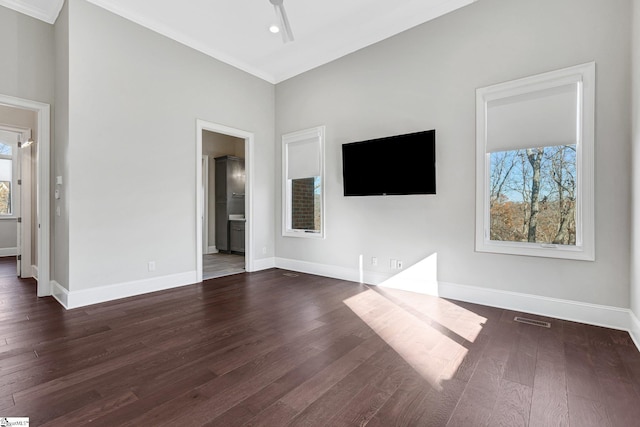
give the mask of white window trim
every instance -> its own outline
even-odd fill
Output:
[[[282,135],[282,236],[287,237],[293,237],[317,239],[325,239],[325,220],[326,216],[325,211],[325,188],[326,184],[325,179],[324,153],[325,139],[325,125]],[[320,199],[321,207],[320,232],[310,232],[303,230],[292,229],[291,224],[291,183],[287,176],[288,165],[287,152],[287,145],[310,140],[316,138],[320,146],[320,172],[321,192]]]
[[[594,185],[595,93],[595,62],[589,63],[477,89],[476,96],[476,251],[483,252],[591,261],[595,260]],[[498,99],[558,86],[570,82],[578,82],[578,140],[576,146],[577,179],[576,216],[576,246],[519,242],[492,241],[489,237],[489,190],[490,156],[486,149],[487,141],[487,114],[488,102]]]

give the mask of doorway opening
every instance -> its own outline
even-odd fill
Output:
[[[37,159],[37,144],[33,144],[31,128],[36,125],[36,116],[34,112],[6,107],[0,107],[0,155],[0,256],[14,259],[16,275],[21,278],[37,277],[37,253],[35,243],[31,237],[36,235],[32,213],[32,206],[37,203],[32,197],[32,184],[34,180],[31,172],[33,159]]]
[[[252,227],[251,202],[251,156],[253,140],[253,134],[213,123],[197,120],[197,170],[197,243],[196,260],[198,281],[239,273],[251,270]]]
[[[50,269],[50,209],[49,204],[50,176],[50,104],[0,94],[0,122],[21,133],[18,151],[22,160],[17,166],[18,170],[22,166],[27,175],[22,175],[20,185],[27,179],[32,183],[22,188],[22,203],[13,200],[15,212],[21,212],[22,219],[16,221],[18,225],[25,225],[20,232],[16,231],[16,249],[25,243],[33,249],[22,250],[19,274],[24,277],[35,277],[37,281],[37,296],[51,296]],[[28,125],[21,122],[23,113],[33,116]],[[25,143],[31,140],[35,141],[29,148]],[[26,226],[29,218],[32,225]],[[31,136],[26,132],[31,130]]]

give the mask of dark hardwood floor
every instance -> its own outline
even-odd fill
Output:
[[[277,269],[262,272],[233,275],[191,286],[68,311],[50,298],[36,298],[36,282],[0,275],[0,416],[30,416],[31,426],[177,426],[350,426],[354,425],[383,426],[637,426],[640,422],[640,355],[627,333],[552,319],[550,329],[513,322],[514,312],[302,274],[292,275]],[[0,271],[9,264],[7,260],[0,260]]]

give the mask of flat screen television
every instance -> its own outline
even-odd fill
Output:
[[[436,170],[435,129],[419,132],[357,142],[342,144],[343,178],[344,196],[353,196],[436,194]]]

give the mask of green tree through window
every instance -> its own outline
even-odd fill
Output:
[[[528,242],[569,245],[576,245],[576,145],[560,145],[556,146],[493,152],[490,156],[490,239],[497,241]]]

